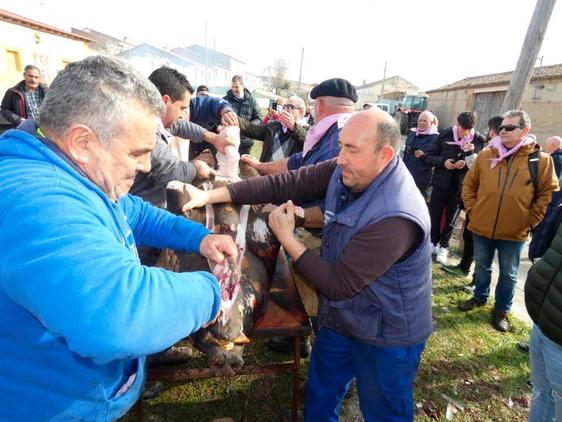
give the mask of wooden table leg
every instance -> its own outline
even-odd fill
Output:
[[[141,396],[136,403],[135,407],[136,419],[137,422],[142,422],[143,420],[143,403],[142,394]]]
[[[301,335],[294,336],[294,366],[293,381],[292,404],[292,410],[291,419],[293,422],[297,422],[298,417],[299,395],[300,373],[300,355]]]

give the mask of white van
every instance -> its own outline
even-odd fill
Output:
[[[382,103],[374,103],[373,106],[375,106],[384,111],[388,113],[390,113],[390,109],[388,104]]]

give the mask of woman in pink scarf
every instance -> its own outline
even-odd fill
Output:
[[[432,168],[426,165],[422,160],[426,150],[437,137],[439,133],[437,129],[436,118],[430,110],[425,110],[418,118],[418,122],[417,127],[412,129],[405,142],[405,147],[403,155],[403,161],[415,180],[416,185],[424,197],[425,201],[429,201],[429,190]]]

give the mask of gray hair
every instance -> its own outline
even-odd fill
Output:
[[[394,155],[397,155],[400,150],[401,140],[400,135],[400,129],[398,125],[395,121],[389,119],[385,119],[378,122],[376,129],[375,151],[377,152],[381,150],[386,144],[392,147],[394,151]]]
[[[503,114],[502,118],[509,118],[518,117],[519,119],[519,126],[531,128],[531,120],[529,116],[525,111],[521,110],[510,110]]]
[[[547,138],[545,142],[549,142],[555,145],[559,148],[562,146],[562,138],[558,136],[552,136],[548,138]]]
[[[244,81],[242,76],[240,75],[234,75],[232,78],[232,83],[238,82],[243,85],[244,85]]]
[[[292,95],[288,97],[287,100],[294,99],[298,102],[300,107],[302,107],[302,109],[306,110],[306,106],[304,100],[300,97],[297,95]]]
[[[117,135],[121,134],[131,106],[137,105],[145,109],[148,113],[159,117],[164,114],[165,110],[161,96],[156,88],[150,81],[124,62],[113,58],[101,56],[91,56],[80,61],[69,64],[56,77],[47,93],[40,109],[39,121],[41,128],[55,137],[64,137],[71,123],[80,123],[89,127],[104,145],[108,146]]]
[[[31,64],[29,64],[24,67],[24,73],[26,73],[31,70],[35,70],[40,73],[41,73],[40,69],[36,66]]]

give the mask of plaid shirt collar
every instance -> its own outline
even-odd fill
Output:
[[[35,120],[38,120],[39,114],[39,108],[41,104],[40,94],[38,90],[32,91],[24,90],[26,102],[26,109],[28,117]]]

